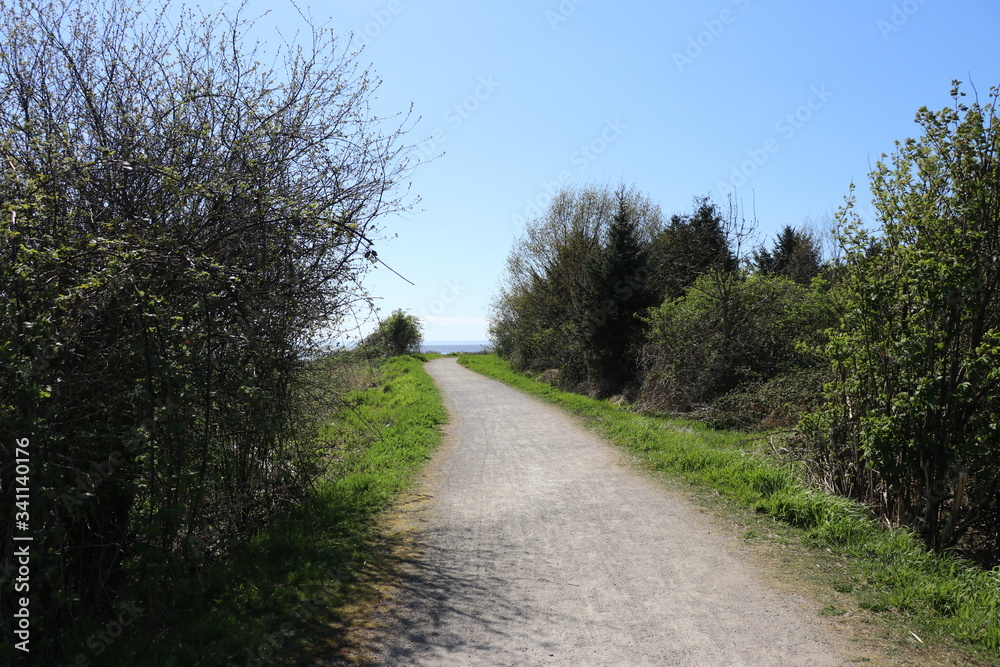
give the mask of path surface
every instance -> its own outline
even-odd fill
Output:
[[[453,358],[429,362],[427,368],[443,391],[452,417],[447,441],[431,468],[425,491],[434,499],[421,510],[423,553],[403,586],[379,661],[387,665],[842,665],[845,655],[823,638],[814,613],[768,589],[700,512],[624,465],[619,453],[557,409],[459,366]]]

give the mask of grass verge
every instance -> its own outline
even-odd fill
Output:
[[[321,437],[341,444],[329,474],[319,481],[309,501],[291,513],[276,518],[251,541],[228,558],[176,583],[183,593],[172,592],[170,609],[156,609],[154,603],[128,621],[95,628],[88,636],[74,638],[67,663],[76,665],[239,666],[316,664],[319,659],[364,662],[363,648],[355,645],[353,629],[364,614],[359,612],[396,576],[393,549],[377,526],[377,519],[410,484],[415,474],[441,441],[440,425],[447,419],[435,386],[416,357],[399,357],[386,361],[375,387],[350,393],[346,407],[329,423]]]
[[[462,365],[562,407],[583,418],[586,424],[614,443],[633,453],[645,469],[680,477],[692,485],[720,493],[728,503],[777,520],[794,530],[799,541],[837,561],[838,574],[826,580],[841,593],[850,594],[869,617],[895,628],[896,633],[928,645],[941,645],[951,661],[967,664],[1000,664],[1000,567],[987,572],[950,555],[928,553],[908,530],[883,530],[860,504],[812,489],[795,468],[748,449],[746,434],[712,430],[704,425],[637,414],[625,407],[563,391],[518,373],[496,355],[459,357]],[[841,615],[842,609],[830,608],[827,615]]]

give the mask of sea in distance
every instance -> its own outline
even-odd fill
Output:
[[[428,342],[421,345],[421,353],[437,352],[444,354],[457,352],[464,353],[474,353],[483,351],[490,345],[482,341],[467,342],[455,341],[448,341],[444,342]]]

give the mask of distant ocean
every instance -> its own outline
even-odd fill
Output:
[[[444,354],[455,352],[464,352],[468,353],[475,352],[481,352],[488,347],[488,343],[478,342],[429,342],[421,345],[421,352],[427,353],[430,352],[436,352]]]

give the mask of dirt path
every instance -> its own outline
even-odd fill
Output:
[[[379,661],[388,665],[844,665],[844,650],[823,636],[813,613],[767,588],[705,516],[622,464],[621,454],[556,409],[459,366],[453,359],[441,359],[426,367],[444,392],[452,418],[447,442],[431,467],[425,490],[433,499],[421,510],[423,553],[403,586]]]

